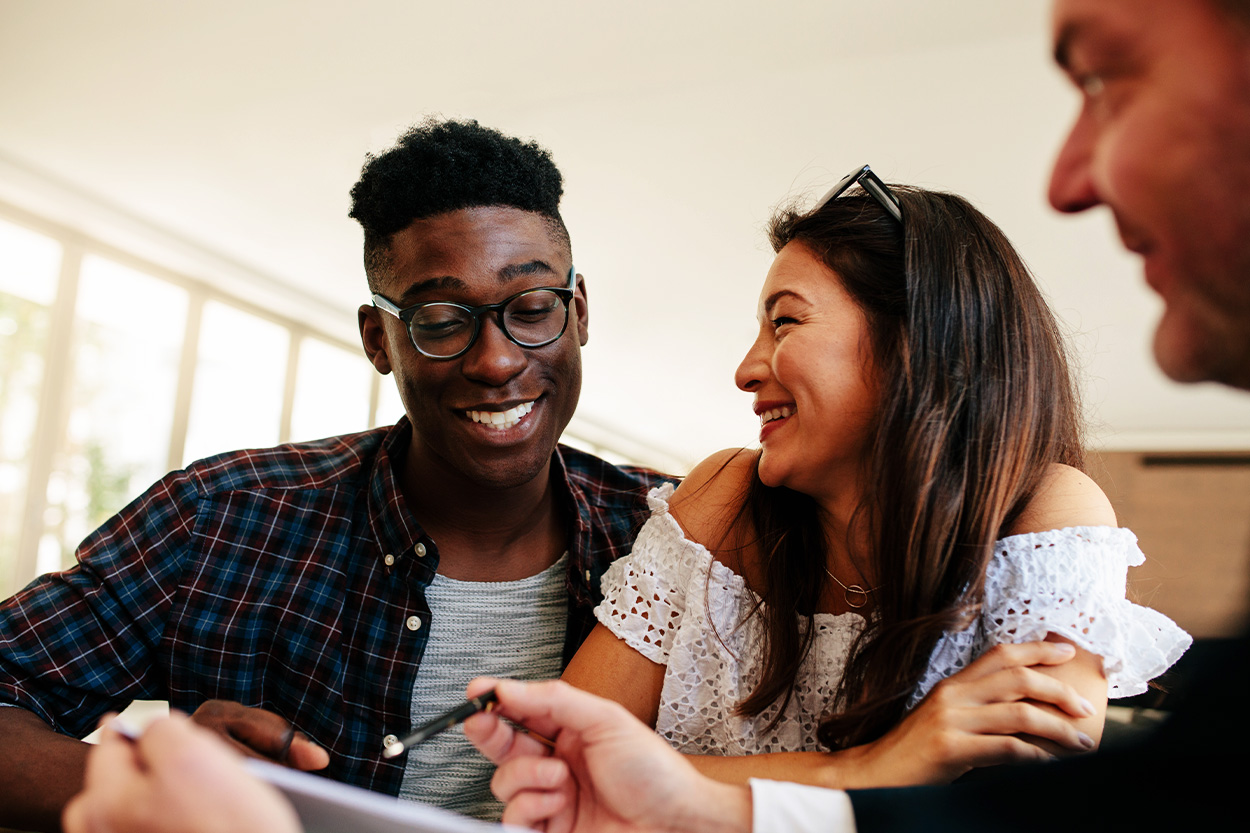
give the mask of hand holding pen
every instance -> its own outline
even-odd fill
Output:
[[[476,697],[470,698],[462,704],[429,722],[413,729],[410,733],[387,745],[383,750],[382,757],[388,759],[395,758],[407,749],[419,744],[439,733],[457,725],[473,715],[483,711],[489,711],[496,701],[495,691],[491,689]]]
[[[469,698],[463,703],[431,721],[413,729],[409,734],[386,746],[382,754],[383,758],[390,759],[442,732],[459,724],[476,714],[491,711],[497,703],[497,697],[494,689],[490,689],[478,695]],[[538,735],[532,735],[538,742],[551,746],[552,742]]]

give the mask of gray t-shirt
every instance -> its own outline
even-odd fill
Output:
[[[511,582],[469,582],[436,575],[425,594],[434,619],[414,686],[411,709],[412,725],[422,724],[463,702],[467,683],[475,677],[485,675],[531,680],[551,679],[560,676],[567,619],[568,594],[565,587],[568,553],[540,574]],[[466,740],[459,725],[436,736],[409,751],[399,798],[434,804],[482,819],[498,820],[504,807],[490,792],[489,784],[495,768]]]

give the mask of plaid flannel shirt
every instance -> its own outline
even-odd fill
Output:
[[[394,427],[307,443],[218,455],[169,474],[86,539],[78,550],[79,564],[66,572],[44,575],[0,606],[0,703],[21,706],[39,715],[58,731],[81,738],[93,730],[100,715],[137,699],[168,699],[173,707],[190,712],[207,699],[227,699],[275,711],[331,752],[326,776],[396,795],[403,776],[403,759],[381,760],[382,738],[409,729],[412,691],[433,616],[423,597],[438,565],[438,548],[406,510],[391,461],[402,461],[412,432],[405,418]],[[645,492],[665,479],[655,472],[618,466],[562,445],[553,457],[553,478],[572,524],[569,533],[569,618],[564,649],[566,663],[594,624],[591,608],[601,599],[599,580],[609,564],[628,550],[647,513]]]

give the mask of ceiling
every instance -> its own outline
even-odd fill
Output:
[[[1152,370],[1145,344],[1156,308],[1098,217],[1064,222],[1048,213],[1041,198],[1045,169],[1073,101],[1047,62],[1045,0],[844,0],[760,2],[420,2],[0,0],[0,198],[244,292],[268,292],[351,339],[364,288],[358,227],[346,217],[349,191],[367,151],[384,149],[404,127],[429,114],[470,117],[550,146],[566,177],[565,214],[590,291],[592,322],[582,414],[599,425],[691,460],[724,445],[750,444],[756,432],[747,397],[732,389],[731,370],[752,336],[755,294],[770,258],[759,229],[777,201],[813,193],[858,162],[870,161],[890,177],[956,190],[974,197],[1016,239],[1089,358],[1087,392],[1099,436],[1227,445],[1245,442],[1246,404],[1213,390],[1200,414]],[[1084,268],[1121,275],[1104,290],[1071,276]]]

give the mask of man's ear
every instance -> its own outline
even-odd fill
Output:
[[[358,322],[362,343],[366,356],[378,372],[384,375],[389,374],[392,368],[387,349],[387,340],[385,330],[380,319],[381,312],[371,305],[361,305],[358,310]]]
[[[588,305],[585,282],[583,276],[579,273],[576,279],[575,295],[572,302],[574,305],[580,345],[585,346],[588,341]]]

